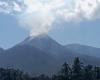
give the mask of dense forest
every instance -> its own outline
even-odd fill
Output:
[[[29,73],[23,73],[25,72],[18,70],[20,69],[15,70],[17,69],[10,68],[4,69],[5,68],[0,68],[0,80],[100,80],[100,67],[95,66],[91,65],[85,65],[82,63],[81,62],[79,58],[78,57],[72,62],[74,63],[70,66],[65,62],[61,67],[61,68],[56,74],[52,74],[51,78],[50,76],[47,76],[43,74],[42,74],[39,76],[33,77],[28,74]]]

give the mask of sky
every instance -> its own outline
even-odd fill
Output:
[[[63,45],[65,45],[75,43],[97,47],[99,47],[100,49],[100,36],[99,38],[100,30],[100,16],[99,12],[100,6],[100,0],[65,0],[67,1],[61,0],[46,0],[48,1],[42,0],[10,0],[12,1],[6,0],[1,0],[0,3],[0,47],[4,48],[5,49],[11,48],[13,46],[19,43],[29,36],[37,36],[41,34],[47,34],[59,43]],[[85,4],[85,8],[84,6]]]

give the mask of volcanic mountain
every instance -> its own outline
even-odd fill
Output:
[[[35,75],[39,74],[38,75],[43,73],[46,74],[50,75],[51,73],[55,73],[65,61],[70,64],[72,64],[72,59],[73,61],[75,57],[80,57],[80,60],[81,58],[82,62],[84,62],[88,64],[98,65],[100,64],[99,59],[100,61],[100,58],[96,58],[92,56],[81,54],[78,53],[72,50],[66,48],[65,46],[61,45],[54,40],[50,37],[46,35],[40,35],[42,36],[32,37],[32,36],[25,39],[25,40],[11,48],[7,50],[6,50],[1,54],[0,55],[0,67],[9,67],[18,68],[25,71],[26,72],[28,72]]]

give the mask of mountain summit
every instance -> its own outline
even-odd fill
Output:
[[[35,75],[45,73],[43,74],[48,74],[53,73],[57,71],[58,71],[58,70],[60,66],[61,65],[66,61],[67,63],[72,64],[73,59],[76,57],[80,57],[80,58],[83,62],[88,64],[99,65],[100,63],[100,58],[97,58],[81,54],[80,54],[76,52],[72,51],[64,46],[62,45],[61,45],[54,40],[48,36],[46,35],[41,35],[43,36],[31,37],[27,37],[25,40],[11,48],[7,50],[5,50],[3,54],[0,54],[0,67],[4,67],[13,66],[15,68],[17,68],[25,71]]]
[[[41,36],[34,37],[30,36],[32,37],[28,37],[19,45],[29,45],[37,48],[41,50],[47,52],[45,53],[50,53],[57,54],[58,50],[60,49],[60,50],[65,48],[50,37],[47,35],[39,35]]]

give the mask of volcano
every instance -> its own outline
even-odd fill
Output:
[[[28,37],[23,41],[11,48],[7,50],[6,50],[1,54],[0,55],[0,67],[6,67],[17,68],[34,75],[38,75],[44,73],[42,74],[46,74],[51,75],[49,74],[54,73],[58,71],[61,66],[65,61],[70,64],[72,64],[72,60],[73,61],[75,57],[80,57],[80,59],[81,59],[83,63],[89,64],[98,65],[100,64],[99,59],[100,61],[100,58],[97,58],[92,56],[81,54],[78,53],[74,51],[69,49],[62,45],[58,43],[50,37],[46,35],[40,35],[42,36],[32,37],[33,36],[29,37]]]

